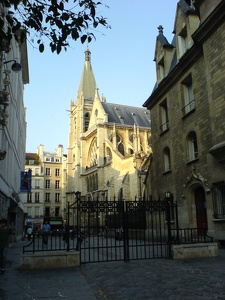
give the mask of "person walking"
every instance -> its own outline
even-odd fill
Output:
[[[14,247],[13,233],[12,229],[7,226],[7,220],[5,219],[1,219],[0,222],[0,271],[2,274],[4,273],[6,269],[7,257],[7,253],[9,246],[9,239],[11,239],[11,247]]]
[[[29,242],[31,239],[32,231],[33,231],[30,225],[27,230],[28,240]]]
[[[47,249],[48,245],[48,236],[50,233],[51,228],[47,221],[46,220],[42,227],[43,236],[42,234],[43,242],[43,244]]]

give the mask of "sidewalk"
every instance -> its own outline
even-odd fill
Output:
[[[8,258],[8,265],[6,273],[0,276],[0,300],[57,300],[59,299],[72,300],[159,300],[169,299],[170,300],[204,300],[225,299],[225,250],[220,248],[218,257],[210,258],[179,260],[161,259],[155,259],[132,261],[125,263],[121,261],[115,262],[99,263],[95,263],[83,265],[79,268],[70,268],[40,271],[41,270],[19,270],[19,261],[22,250],[22,245],[27,242],[20,241],[15,244],[15,248],[9,249]]]
[[[96,298],[90,287],[81,273],[79,268],[72,268],[45,270],[23,270],[19,269],[20,263],[19,263],[23,245],[27,244],[27,242],[21,241],[15,243],[15,247],[8,249],[8,260],[7,269],[5,274],[0,274],[0,300],[7,300],[56,300],[60,299],[71,300],[77,299],[82,300],[96,300]]]

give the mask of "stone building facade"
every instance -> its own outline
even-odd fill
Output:
[[[22,43],[13,39],[9,45],[3,40],[0,46],[0,218],[6,218],[9,224],[15,231],[15,238],[17,239],[21,238],[23,231],[23,222],[24,218],[22,197],[20,193],[20,185],[21,171],[24,170],[25,163],[26,135],[26,113],[24,105],[24,85],[29,83],[28,61],[26,40]],[[3,14],[4,6],[0,3],[0,13]]]
[[[154,155],[151,167],[151,176],[150,180],[153,197],[163,197],[167,191],[171,192],[178,204],[180,227],[203,227],[208,230],[208,234],[218,240],[225,240],[225,97],[225,64],[225,2],[220,0],[202,0],[188,1],[180,0],[177,5],[174,29],[174,39],[170,44],[163,34],[163,27],[159,26],[159,33],[156,41],[155,56],[157,83],[151,95],[143,105],[151,111],[152,137],[152,147]]]
[[[105,97],[100,98],[97,87],[91,64],[91,54],[88,48],[85,52],[85,59],[83,72],[76,100],[70,104],[70,124],[69,137],[68,160],[68,193],[80,191],[82,196],[91,199],[101,199],[107,197],[111,199],[115,197],[120,200],[125,199],[129,200],[141,197],[146,196],[144,183],[146,174],[150,163],[151,149],[149,145],[151,136],[150,127],[150,114],[146,109],[116,104],[107,103]]]
[[[31,170],[32,174],[31,192],[25,195],[24,204],[24,210],[26,215],[25,222],[25,226],[30,226],[38,230],[42,227],[44,221],[47,220],[53,229],[60,228],[63,226],[63,220],[66,219],[66,210],[64,210],[66,203],[66,167],[67,157],[63,153],[63,146],[59,145],[55,152],[44,151],[44,146],[40,145],[36,153],[26,153],[26,170]]]

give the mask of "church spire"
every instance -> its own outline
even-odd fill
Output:
[[[85,52],[84,51],[85,55],[84,67],[82,75],[78,92],[78,98],[83,97],[85,103],[85,100],[94,100],[96,87],[96,83],[94,75],[91,64],[91,53],[88,47],[87,48]],[[77,99],[77,103],[79,101],[81,101]]]
[[[87,48],[85,52],[85,61],[89,61],[90,63],[91,59],[91,53],[88,47]]]

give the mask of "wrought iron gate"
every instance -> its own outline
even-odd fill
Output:
[[[178,227],[177,222],[177,206],[171,201],[118,201],[115,199],[112,201],[78,201],[76,207],[73,208],[77,222],[77,230],[79,245],[81,263],[112,261],[123,260],[125,261],[132,260],[171,257],[171,245],[173,238],[171,232],[175,232]]]

